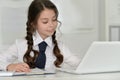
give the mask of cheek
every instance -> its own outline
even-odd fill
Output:
[[[55,28],[57,28],[58,24],[57,22],[53,25],[55,25]]]
[[[36,25],[37,30],[39,31],[43,29],[43,27],[42,29],[43,24],[40,24],[40,23]]]

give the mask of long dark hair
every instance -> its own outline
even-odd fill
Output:
[[[25,38],[27,41],[27,46],[28,44],[27,50],[23,58],[23,61],[29,65],[31,69],[32,68],[35,68],[35,62],[34,64],[36,57],[37,59],[37,57],[39,53],[38,51],[33,49],[33,37],[32,37],[34,32],[35,32],[36,29],[35,28],[33,25],[33,24],[37,24],[37,21],[40,14],[45,8],[54,10],[55,13],[57,18],[58,18],[58,11],[55,5],[49,0],[33,0],[29,7],[28,14],[28,18],[26,23],[27,27],[26,29],[27,33],[25,34],[27,34]],[[56,57],[56,59],[54,63],[56,67],[60,67],[60,65],[63,61],[63,55],[62,55],[58,46],[58,44],[56,38],[56,30],[52,36],[52,41],[54,44],[53,53]],[[34,56],[31,56],[30,53],[33,52],[34,54]]]

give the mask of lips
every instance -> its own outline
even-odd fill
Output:
[[[49,32],[54,32],[56,30],[52,29],[50,30],[46,30]]]

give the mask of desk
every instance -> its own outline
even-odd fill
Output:
[[[40,75],[26,76],[21,76],[7,77],[0,77],[0,80],[120,80],[120,73],[110,73],[100,74],[96,74],[82,75],[77,75],[68,73],[60,72],[55,73],[57,74],[45,75]]]

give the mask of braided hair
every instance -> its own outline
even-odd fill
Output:
[[[31,69],[32,68],[35,68],[35,60],[37,57],[39,53],[38,51],[33,49],[33,35],[36,29],[35,30],[34,24],[37,24],[37,21],[40,14],[45,8],[54,10],[54,11],[56,15],[57,18],[58,16],[58,11],[55,5],[49,0],[33,0],[29,7],[28,14],[28,16],[26,24],[27,25],[26,32],[27,32],[26,35],[25,39],[27,40],[27,49],[23,58],[23,61],[29,65]],[[54,44],[53,53],[56,57],[56,59],[54,63],[54,64],[56,67],[60,67],[60,65],[63,61],[63,55],[62,55],[58,46],[58,44],[56,38],[56,30],[52,36],[52,41]],[[33,52],[34,56],[31,56],[30,53]]]

